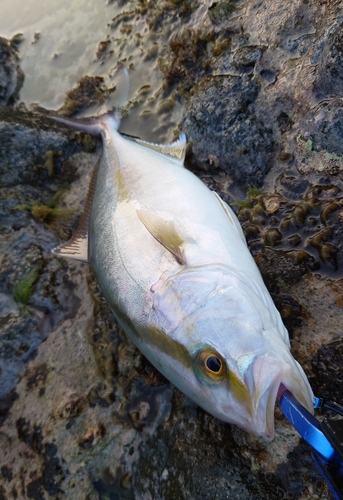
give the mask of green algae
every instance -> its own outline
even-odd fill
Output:
[[[252,208],[252,203],[251,201],[247,201],[241,200],[243,201],[238,201],[230,203],[230,206],[238,207],[243,208]]]
[[[35,267],[28,272],[23,278],[16,283],[14,290],[14,300],[18,303],[25,305],[29,302],[33,287],[39,276],[39,268]]]
[[[242,208],[252,208],[254,199],[262,195],[263,193],[261,190],[251,185],[249,185],[247,190],[247,194],[248,200],[240,200],[230,203],[230,206]]]
[[[251,185],[249,185],[247,190],[247,194],[249,198],[255,198],[264,193],[259,189]]]
[[[297,146],[294,152],[296,160],[299,160],[299,171],[302,173],[307,173],[311,171],[322,173],[329,175],[336,175],[343,170],[343,157],[333,152],[330,152],[324,149],[320,150],[314,147],[314,144],[312,139],[305,140],[302,136],[298,136],[296,140],[297,142]]]
[[[305,147],[305,151],[308,153],[310,153],[313,149],[313,142],[312,140],[308,140],[306,143]]]
[[[27,211],[35,219],[40,222],[44,222],[52,224],[64,223],[69,221],[73,215],[76,210],[68,208],[62,207],[56,207],[56,205],[59,201],[63,194],[63,190],[60,190],[55,193],[53,197],[44,204],[39,203],[35,200],[31,200],[24,204],[18,205],[15,209]]]

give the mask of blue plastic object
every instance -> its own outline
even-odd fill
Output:
[[[323,402],[323,399],[322,398],[314,397],[314,401],[313,405],[314,409],[317,409],[321,407]]]
[[[327,483],[335,499],[336,500],[343,500],[343,476],[342,443],[341,439],[343,426],[343,420],[339,421],[325,420],[322,425],[307,409],[302,406],[288,390],[284,390],[280,398],[280,408],[286,417],[303,438],[312,448],[312,457],[317,467]],[[314,408],[322,407],[322,400],[316,397],[314,403]],[[336,406],[340,409],[343,408],[335,403],[323,404],[333,410]],[[340,410],[335,412],[341,414]],[[332,442],[330,440],[331,436]]]
[[[326,459],[332,461],[339,463],[341,462],[339,457],[329,441],[323,433],[321,429],[319,421],[305,408],[304,408],[288,390],[285,390],[280,399],[280,408],[286,417],[304,439],[312,448]]]

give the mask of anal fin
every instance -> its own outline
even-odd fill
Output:
[[[98,173],[101,159],[99,159],[93,170],[87,196],[85,207],[79,224],[72,238],[67,242],[53,249],[52,252],[59,257],[71,258],[79,261],[88,262],[88,240],[89,224],[93,201]]]

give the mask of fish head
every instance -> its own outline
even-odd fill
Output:
[[[170,277],[163,277],[150,289],[149,324],[174,346],[176,351],[183,352],[182,356],[172,355],[163,358],[164,352],[157,353],[163,361],[162,372],[182,391],[207,411],[223,421],[234,424],[255,435],[271,440],[274,435],[274,412],[277,395],[286,387],[309,411],[313,413],[313,394],[305,373],[290,353],[288,339],[285,339],[285,329],[266,289],[259,291],[260,284],[253,283],[244,276],[233,272],[225,266],[216,264],[186,269]],[[265,299],[267,292],[269,300]]]

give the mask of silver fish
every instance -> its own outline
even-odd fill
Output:
[[[183,135],[172,145],[157,145],[124,136],[118,132],[119,120],[113,116],[105,115],[90,123],[58,118],[62,122],[102,137],[103,154],[94,171],[84,214],[79,227],[70,241],[54,250],[55,254],[89,262],[104,295],[120,324],[140,350],[161,373],[200,406],[216,417],[269,440],[274,436],[274,408],[277,395],[285,387],[309,410],[313,413],[313,394],[305,373],[291,354],[288,333],[263,282],[261,275],[248,249],[240,224],[230,207],[184,166],[186,139]]]

